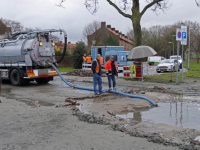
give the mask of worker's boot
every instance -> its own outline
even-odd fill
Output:
[[[116,87],[112,87],[114,88],[112,89],[116,91]]]
[[[109,87],[108,92],[111,93],[112,91],[111,87],[110,89]]]

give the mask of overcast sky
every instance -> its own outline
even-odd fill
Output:
[[[97,14],[93,15],[85,8],[84,4],[85,0],[68,0],[62,5],[65,7],[64,9],[56,6],[60,0],[0,0],[0,18],[15,20],[20,22],[26,27],[38,27],[43,29],[47,29],[52,28],[58,29],[63,28],[68,34],[68,41],[75,42],[83,38],[82,34],[84,26],[91,22],[95,20],[100,21],[106,21],[107,24],[109,24],[125,34],[128,30],[132,28],[132,25],[130,20],[122,16],[105,0],[99,0],[99,8]],[[164,13],[160,11],[158,16],[150,10],[147,11],[142,18],[141,23],[141,27],[149,27],[155,25],[167,25],[172,24],[180,20],[187,20],[196,21],[200,23],[200,9],[196,5],[195,0],[168,0],[173,5]],[[146,4],[145,0],[141,0],[141,10]],[[113,0],[113,2],[117,2],[119,0]]]

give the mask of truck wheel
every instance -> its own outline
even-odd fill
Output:
[[[162,71],[157,71],[157,73],[160,73]]]
[[[10,80],[12,84],[12,85],[17,86],[19,86],[23,84],[23,79],[19,70],[18,69],[15,69],[11,70],[10,76]]]
[[[151,64],[153,67],[154,63],[154,62],[152,62]]]
[[[47,78],[41,78],[35,79],[38,84],[42,84],[47,83],[52,80],[53,80],[53,77],[49,77]]]

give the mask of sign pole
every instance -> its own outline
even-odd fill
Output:
[[[178,84],[178,72],[179,68],[178,63],[178,58],[180,46],[180,41],[177,41],[177,63],[176,76],[176,84]]]
[[[182,83],[183,81],[183,67],[184,69],[183,64],[184,66],[183,60],[182,61]],[[184,52],[184,45],[182,45],[182,59],[183,59],[183,58],[184,54],[183,56]]]
[[[188,58],[188,71],[190,67],[190,40],[191,36],[190,38],[191,34],[190,36],[190,29],[191,31],[190,27],[189,25],[189,45]]]

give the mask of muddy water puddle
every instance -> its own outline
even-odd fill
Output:
[[[177,103],[158,103],[159,107],[148,109],[147,111],[141,112],[133,112],[125,114],[122,114],[116,115],[117,117],[124,118],[128,120],[139,122],[146,121],[156,123],[163,123],[179,127],[194,129],[200,130],[200,104],[192,103],[181,102]]]

